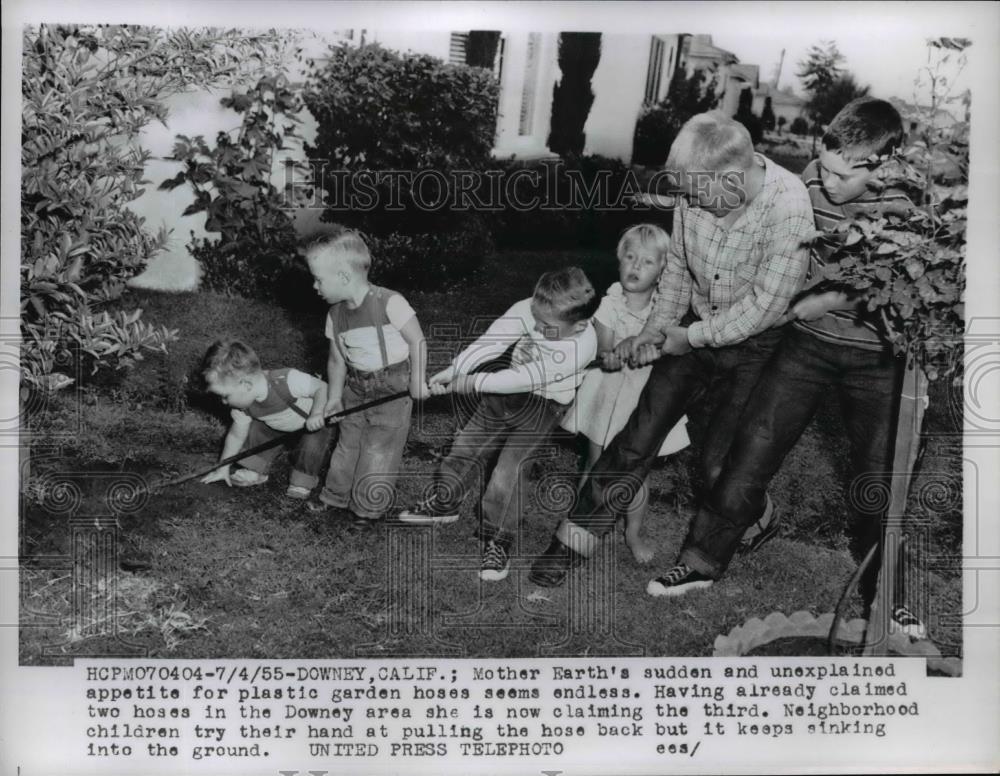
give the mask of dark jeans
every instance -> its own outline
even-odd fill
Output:
[[[485,539],[492,539],[510,546],[519,525],[523,506],[527,501],[527,491],[520,486],[523,465],[540,445],[544,444],[569,407],[530,393],[508,394],[488,394],[483,394],[475,412],[457,435],[448,454],[440,465],[437,477],[437,497],[444,507],[458,509],[478,471],[486,483],[480,505],[482,523],[479,534]],[[487,480],[488,467],[495,457],[496,463]]]
[[[826,342],[793,327],[762,377],[745,412],[720,475],[691,526],[679,560],[702,573],[717,578],[724,573],[745,530],[763,513],[767,485],[816,412],[818,405],[837,394],[849,440],[853,478],[849,498],[853,514],[850,534],[851,552],[857,561],[879,540],[889,484],[891,455],[903,362],[888,352],[878,352]]]
[[[343,418],[338,424],[339,437],[331,459],[324,487],[320,494],[320,501],[342,509],[348,508],[356,515],[369,519],[379,518],[392,507],[395,499],[395,487],[410,426],[412,398],[405,396],[392,401]],[[343,402],[345,409],[407,389],[409,381],[409,361],[367,374],[350,370],[343,391]]]
[[[707,489],[718,476],[741,414],[764,367],[781,341],[783,328],[768,330],[737,344],[716,348],[698,348],[682,356],[662,357],[656,361],[628,423],[607,447],[581,486],[579,500],[570,517],[570,523],[595,535],[603,535],[613,528],[616,518],[623,513],[648,472],[666,435],[686,412],[690,404],[705,394],[711,383],[719,385],[718,407],[710,420],[703,442],[701,464],[703,481]]]
[[[244,449],[250,448],[279,437],[288,436],[290,441],[294,439],[295,445],[292,455],[292,471],[290,475],[290,484],[311,489],[316,486],[330,441],[332,429],[325,427],[313,432],[303,431],[296,437],[292,437],[286,432],[278,431],[257,420],[252,420]],[[246,458],[239,462],[241,466],[261,474],[266,474],[274,460],[284,448],[279,445]]]

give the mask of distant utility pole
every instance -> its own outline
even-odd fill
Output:
[[[783,65],[783,61],[785,56],[785,49],[783,48],[780,55],[779,61],[776,67],[774,75],[772,84],[774,89],[777,90],[779,86],[780,77]]]

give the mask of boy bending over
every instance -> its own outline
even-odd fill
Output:
[[[257,355],[247,344],[235,341],[215,341],[205,356],[204,376],[210,392],[220,397],[226,405],[232,407],[232,422],[224,442],[220,460],[283,435],[306,429],[296,440],[289,485],[285,495],[297,499],[306,499],[316,485],[332,431],[324,425],[322,415],[313,411],[324,406],[327,400],[327,385],[322,380],[297,370],[287,368],[263,370]],[[227,484],[243,487],[260,485],[266,482],[268,469],[282,448],[278,446],[243,459],[235,472],[231,472],[229,465],[221,466],[201,479],[204,484],[222,480]]]

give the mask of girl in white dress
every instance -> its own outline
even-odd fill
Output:
[[[626,338],[638,334],[644,326],[652,308],[653,298],[660,275],[665,265],[670,238],[662,228],[651,224],[639,224],[628,229],[622,236],[617,247],[620,281],[610,286],[593,319],[598,339],[598,351],[603,360],[603,370],[590,370],[579,388],[574,405],[566,415],[562,426],[569,431],[583,435],[589,440],[585,470],[589,471],[607,445],[624,427],[636,405],[651,370],[651,364],[632,369],[613,353],[613,347]],[[625,542],[639,563],[648,563],[654,555],[654,549],[641,538],[640,531],[648,503],[648,475],[626,512]],[[685,417],[666,436],[659,452],[664,457],[689,445]]]

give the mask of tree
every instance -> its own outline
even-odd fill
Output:
[[[808,134],[809,130],[809,125],[807,120],[802,116],[797,116],[792,121],[789,129],[791,133],[801,136]]]
[[[469,32],[466,44],[466,65],[491,69],[493,68],[500,40],[500,31],[480,31],[474,30]]]
[[[591,88],[591,79],[600,59],[601,51],[601,33],[563,33],[559,35],[558,62],[562,75],[554,87],[550,131],[548,142],[549,149],[562,156],[583,154],[585,142],[584,126],[594,100],[594,94]]]
[[[840,75],[822,91],[815,93],[807,104],[807,109],[812,117],[815,124],[820,127],[824,127],[829,124],[839,111],[852,100],[869,95],[870,87],[859,85],[851,73],[847,72]]]
[[[681,67],[675,70],[665,98],[657,104],[645,107],[637,121],[634,135],[632,159],[634,164],[653,166],[663,166],[670,148],[681,126],[693,116],[714,109],[719,101],[716,93],[717,79],[714,73],[696,68],[690,75]]]
[[[845,60],[834,41],[821,41],[821,43],[812,46],[804,59],[797,64],[799,68],[796,74],[801,81],[805,90],[811,94],[823,91],[828,88],[840,74],[842,70],[841,65]]]
[[[776,121],[772,106],[772,98],[768,95],[765,99],[761,116],[761,121],[765,130],[770,131],[774,131]]]
[[[23,29],[21,189],[21,316],[23,373],[30,382],[51,373],[57,362],[69,364],[82,357],[93,370],[101,366],[127,366],[146,349],[162,349],[175,333],[145,325],[138,313],[105,309],[122,295],[126,284],[166,242],[167,233],[149,234],[143,221],[127,205],[143,194],[143,168],[150,155],[135,143],[141,129],[152,121],[167,119],[166,98],[189,88],[237,83],[271,59],[280,36],[272,32],[259,35],[209,29],[175,29],[114,25],[45,25]]]
[[[807,54],[806,58],[798,63],[799,69],[796,73],[809,97],[806,107],[807,113],[814,126],[819,123],[816,111],[816,101],[818,96],[826,92],[842,72],[843,57],[834,41],[821,41],[821,43],[812,46]],[[814,127],[813,134],[813,154],[815,154],[816,132]]]
[[[782,134],[783,129],[787,122],[787,118],[783,115],[779,115],[776,122],[777,126],[778,135]]]
[[[734,119],[744,125],[750,133],[751,139],[754,144],[759,143],[763,138],[763,128],[761,119],[754,114],[752,110],[752,104],[753,96],[751,88],[745,88],[741,91],[737,110]]]

